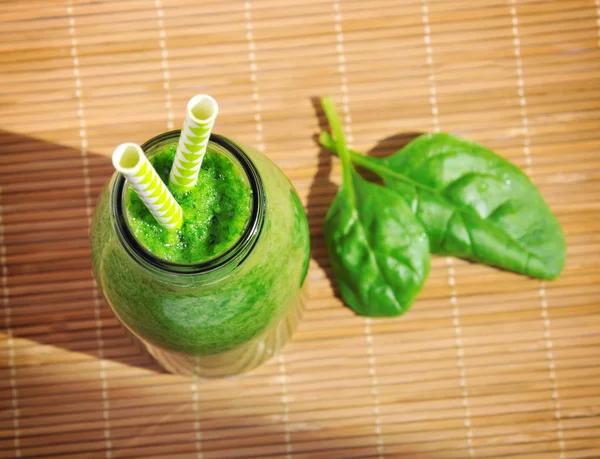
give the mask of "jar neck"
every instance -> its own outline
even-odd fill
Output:
[[[266,200],[262,180],[254,164],[242,149],[233,142],[225,137],[212,133],[209,140],[209,149],[229,155],[240,167],[247,179],[252,193],[252,209],[245,230],[236,242],[225,252],[210,260],[195,264],[180,264],[167,261],[157,257],[142,246],[132,233],[129,227],[125,213],[124,197],[126,181],[122,174],[117,174],[113,183],[111,197],[111,219],[119,242],[130,257],[140,266],[155,275],[174,281],[187,281],[191,279],[209,282],[222,278],[242,263],[256,244],[264,223],[266,208]],[[141,146],[147,156],[151,156],[167,145],[177,142],[180,135],[180,129],[164,133],[149,140]]]

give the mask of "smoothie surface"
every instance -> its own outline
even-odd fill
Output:
[[[127,185],[125,199],[125,210],[128,224],[134,236],[145,248],[156,256],[167,261],[182,264],[194,264],[208,261],[227,251],[242,235],[247,225],[252,208],[252,191],[241,170],[226,156],[211,150],[210,145],[202,163],[197,184],[190,190],[183,190],[175,186],[169,188],[176,200],[181,205],[183,212],[183,224],[179,230],[167,230],[158,223],[132,188]],[[176,143],[166,147],[160,152],[149,159],[162,179],[166,184],[176,151]]]

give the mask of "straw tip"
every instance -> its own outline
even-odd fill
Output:
[[[123,143],[116,147],[112,156],[112,161],[115,168],[118,172],[125,173],[129,173],[133,171],[140,162],[144,153],[141,147],[135,143],[127,142],[128,143]]]
[[[187,106],[188,113],[196,123],[205,124],[213,120],[217,116],[219,107],[215,99],[209,95],[205,94],[197,94],[190,99]]]

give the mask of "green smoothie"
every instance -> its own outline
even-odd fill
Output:
[[[213,135],[196,189],[186,192],[172,190],[184,211],[184,224],[180,230],[168,232],[157,225],[119,175],[115,175],[99,198],[91,233],[93,267],[99,287],[118,318],[139,337],[162,365],[173,372],[211,377],[232,375],[255,367],[281,348],[295,328],[301,312],[302,289],[310,257],[308,222],[302,204],[289,180],[275,164],[256,150],[242,147],[223,137]],[[179,133],[172,131],[149,141],[143,147],[163,178],[167,178]],[[135,239],[147,250],[133,244]],[[192,264],[205,261],[203,265]]]
[[[239,238],[245,230],[252,207],[252,191],[247,180],[242,175],[242,171],[226,156],[209,149],[204,158],[197,183],[191,190],[184,190],[176,186],[169,188],[176,200],[181,205],[183,212],[183,226],[176,231],[166,229],[158,223],[137,194],[131,187],[127,186],[125,207],[129,226],[134,236],[145,248],[158,257],[171,262],[185,264],[201,263],[216,257],[231,247]],[[149,159],[163,181],[167,184],[176,151],[176,145],[168,145],[163,149]]]

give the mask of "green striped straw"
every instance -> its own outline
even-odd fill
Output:
[[[191,188],[196,185],[201,166],[218,111],[218,104],[210,95],[200,94],[190,99],[187,106],[187,112],[169,179],[171,184],[184,188]]]
[[[182,209],[176,201],[144,153],[141,147],[134,143],[124,143],[115,148],[112,158],[115,169],[122,174],[134,189],[160,225],[168,229],[177,229],[182,225],[183,219]]]

